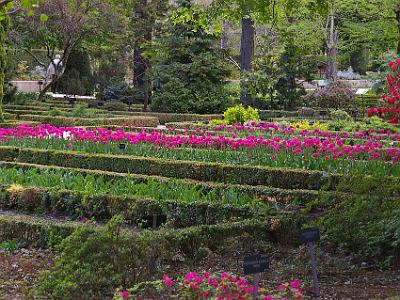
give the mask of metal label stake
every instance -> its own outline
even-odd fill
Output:
[[[267,272],[269,269],[270,264],[269,263],[269,256],[267,255],[256,254],[248,257],[245,257],[243,266],[244,270],[244,274],[247,275],[254,274],[253,289],[253,300],[257,300],[258,294],[259,285],[261,278],[261,273]]]
[[[320,232],[318,228],[308,228],[304,229],[299,232],[299,236],[301,244],[306,245],[308,246],[309,250],[309,254],[311,259],[311,263],[313,280],[313,287],[316,297],[320,297],[320,287],[318,279],[317,265],[316,248],[316,243],[321,240],[320,239]]]

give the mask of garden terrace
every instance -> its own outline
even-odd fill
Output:
[[[55,188],[49,189],[34,187],[25,187],[13,185],[0,187],[0,210],[10,210],[28,213],[40,212],[42,214],[66,218],[79,221],[85,218],[99,222],[106,222],[116,215],[121,215],[129,225],[141,226],[148,216],[157,215],[165,215],[168,227],[181,228],[199,225],[209,225],[236,220],[234,221],[256,218],[267,218],[269,214],[266,209],[256,209],[250,205],[234,205],[211,203],[204,201],[198,201],[188,202],[180,200],[159,200],[135,196],[115,196],[104,194],[90,194],[76,190],[64,190]]]
[[[0,164],[3,174],[0,183],[7,185],[14,183],[25,186],[34,186],[46,189],[60,188],[62,190],[72,190],[82,192],[90,195],[97,194],[109,194],[117,196],[143,196],[161,200],[174,199],[189,203],[194,202],[240,206],[261,206],[263,202],[271,206],[291,207],[302,206],[321,198],[331,202],[351,196],[345,193],[308,190],[282,189],[265,186],[233,185],[214,182],[205,182],[186,179],[177,179],[155,176],[119,173],[95,170],[50,166],[2,161]]]
[[[347,174],[368,174],[376,176],[391,176],[396,175],[398,171],[397,164],[400,151],[393,143],[382,140],[380,135],[376,136],[362,134],[353,134],[352,137],[359,137],[360,143],[355,144],[349,133],[343,134],[345,139],[331,134],[318,131],[296,131],[289,127],[274,127],[272,131],[264,132],[269,138],[257,137],[249,135],[244,138],[238,138],[234,133],[230,136],[194,135],[179,135],[154,131],[125,132],[121,128],[114,132],[106,129],[88,130],[80,128],[59,128],[46,125],[37,127],[22,126],[15,130],[9,129],[3,129],[0,137],[3,141],[3,145],[31,148],[39,148],[59,150],[73,150],[95,154],[124,155],[135,157],[157,158],[169,160],[215,163],[237,164],[241,167],[245,168],[247,164],[258,166],[277,168],[287,167],[293,169],[322,170],[330,173]],[[399,135],[393,135],[388,133],[387,137],[398,139]],[[124,143],[124,149],[119,149],[120,143]]]
[[[33,149],[26,149],[10,147],[0,147],[0,159],[6,161],[14,161],[28,163],[37,163],[47,165],[54,165],[77,168],[77,167],[96,170],[100,170],[123,173],[133,173],[155,175],[177,178],[185,178],[204,181],[215,181],[234,184],[263,185],[281,188],[306,189],[316,189],[335,190],[341,181],[349,180],[350,176],[335,174],[329,174],[318,171],[272,168],[266,167],[199,162],[181,161],[121,155],[90,154],[82,152]],[[386,177],[387,182],[395,185],[399,180],[395,177]],[[358,176],[361,182],[366,180],[369,181],[375,177]]]
[[[157,126],[159,123],[158,119],[154,117],[147,117],[141,116],[126,118],[119,117],[109,118],[104,117],[102,118],[82,118],[55,116],[27,115],[19,115],[18,118],[20,120],[37,122],[51,124],[57,126],[91,126],[98,125],[105,126],[109,124],[112,125],[117,125],[124,126],[122,125],[141,126]]]
[[[179,230],[162,229],[153,233],[151,232],[143,233],[144,238],[156,239],[165,244],[160,246],[175,248],[185,254],[190,255],[196,249],[202,246],[207,247],[213,244],[212,248],[216,248],[222,246],[224,241],[232,237],[247,234],[258,238],[262,240],[277,241],[278,233],[283,233],[286,225],[282,222],[279,226],[280,221],[271,219],[264,221],[249,220],[227,224],[194,226]],[[60,220],[49,217],[43,217],[0,211],[0,238],[3,240],[14,240],[20,245],[25,245],[32,247],[46,248],[57,244],[64,238],[69,235],[77,228],[82,226],[82,222],[75,222]],[[141,245],[145,247],[147,243],[140,243],[142,233],[138,233],[137,237],[130,235],[132,239],[137,241]],[[288,230],[287,241],[292,241],[293,237]],[[94,229],[102,227],[97,225]]]

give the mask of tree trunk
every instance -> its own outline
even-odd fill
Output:
[[[136,89],[143,92],[144,96],[144,110],[147,110],[147,108],[151,94],[151,91],[147,88],[148,84],[146,77],[146,73],[149,68],[150,64],[149,60],[143,57],[144,50],[142,44],[146,43],[151,41],[152,37],[152,31],[153,23],[147,13],[148,0],[140,0],[137,4],[135,12],[136,17],[134,27],[136,28],[135,37],[134,57],[133,58],[134,62],[133,77],[133,84]]]
[[[335,81],[337,78],[337,74],[338,70],[337,70],[338,48],[338,35],[336,31],[335,30],[335,21],[333,11],[331,11],[329,26],[329,29],[327,45],[327,65],[326,76],[328,80],[330,80]]]
[[[45,95],[51,87],[53,83],[54,84],[55,83],[53,79],[51,82],[46,82],[43,86],[40,92],[39,93],[37,100],[38,101],[43,101],[43,99]]]
[[[252,68],[252,61],[254,53],[254,48],[255,32],[254,23],[252,18],[248,16],[242,18],[242,28],[241,45],[241,49],[240,53],[241,57],[241,70],[242,74],[247,72],[251,72]],[[243,104],[247,105],[251,104],[252,100],[251,96],[246,89],[242,88],[241,95],[240,99]]]

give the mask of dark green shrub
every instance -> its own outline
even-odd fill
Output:
[[[122,217],[114,217],[105,227],[99,228],[89,225],[85,225],[78,229],[70,236],[63,240],[59,248],[60,256],[53,270],[47,273],[41,281],[41,289],[42,293],[55,299],[104,299],[120,286],[131,286],[139,282],[149,280],[151,272],[151,259],[157,257],[160,263],[167,265],[173,264],[172,254],[182,255],[185,259],[185,265],[190,264],[199,257],[203,256],[199,249],[208,248],[213,251],[225,246],[227,239],[244,235],[248,235],[250,240],[265,241],[275,241],[279,235],[285,236],[281,242],[288,243],[293,242],[294,221],[290,218],[261,221],[254,220],[218,225],[193,227],[180,230],[166,230],[134,232],[124,229]]]
[[[65,72],[63,76],[59,81],[58,88],[66,94],[75,95],[92,95],[94,88],[94,81],[90,63],[90,58],[86,51],[82,49],[78,50],[74,49],[71,54],[68,60]]]
[[[204,16],[201,10],[194,6],[183,9],[178,9],[175,13],[175,18],[180,20],[176,25],[168,28],[168,32],[156,42],[156,55],[153,59],[155,62],[152,73],[152,79],[154,90],[151,109],[155,111],[189,113],[221,113],[226,108],[228,101],[227,93],[225,87],[227,77],[230,73],[229,68],[225,65],[221,50],[214,47],[219,38],[209,33],[200,25]],[[188,9],[192,12],[193,19],[186,21],[181,20]]]
[[[103,109],[110,111],[127,111],[128,109],[128,105],[120,101],[109,101],[111,102],[106,102],[103,107]]]
[[[143,102],[143,95],[142,95],[131,88],[125,83],[120,83],[118,84],[113,84],[106,86],[100,94],[99,96],[100,100],[105,101],[103,102],[116,101],[122,102],[129,105],[132,104],[139,104]]]
[[[76,230],[60,244],[59,248],[60,256],[55,266],[53,271],[47,273],[43,278],[41,284],[41,290],[45,295],[55,299],[101,299],[106,295],[110,295],[115,287],[122,285],[128,286],[137,282],[138,277],[145,278],[146,268],[145,258],[148,254],[147,242],[145,238],[141,238],[140,242],[132,236],[131,232],[122,229],[123,220],[119,217],[115,217],[103,228],[96,228],[91,225],[82,226]]]
[[[4,86],[4,96],[3,103],[7,104],[11,103],[16,104],[23,104],[26,102],[22,101],[17,101],[17,88],[11,85],[6,83]]]
[[[400,233],[399,229],[400,219],[399,201],[388,197],[369,196],[365,198],[354,198],[350,200],[339,202],[326,213],[318,222],[322,229],[326,240],[335,245],[341,245],[347,248],[364,259],[379,259],[379,263],[386,264],[392,263],[400,258]]]

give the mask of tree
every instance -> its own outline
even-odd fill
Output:
[[[63,77],[59,80],[58,88],[66,94],[79,95],[92,95],[94,88],[94,83],[92,69],[90,63],[90,57],[85,49],[73,49],[73,50],[67,63],[65,72]]]
[[[214,46],[218,41],[218,35],[209,32],[206,17],[203,10],[193,5],[189,1],[181,2],[180,6],[173,14],[171,20],[173,24],[168,27],[165,35],[155,41],[152,72],[152,79],[154,90],[151,108],[158,111],[169,112],[196,113],[220,113],[226,108],[227,102],[225,87],[226,79],[230,72],[224,62],[222,50]]]
[[[0,3],[0,122],[4,120],[2,106],[4,95],[5,72],[6,70],[7,61],[5,45],[8,34],[9,24],[9,16],[16,13],[20,11],[24,11],[28,15],[33,13],[34,7],[41,3],[45,2],[47,0],[27,0],[21,1],[5,0],[1,0]],[[40,20],[45,21],[46,17],[45,15],[41,15]]]
[[[108,8],[108,1],[96,0],[50,0],[38,9],[32,17],[28,18],[27,22],[24,27],[25,37],[23,40],[27,50],[37,61],[41,65],[45,67],[52,64],[55,70],[55,74],[46,80],[37,99],[41,100],[50,87],[58,82],[65,72],[72,51],[82,43],[84,39],[96,34],[99,30],[97,21],[102,17]],[[47,51],[47,62],[40,61],[29,49],[32,47],[44,47]],[[44,23],[38,21],[37,15],[44,14],[48,16],[48,21]],[[59,62],[54,63],[54,55],[61,50],[61,57]],[[26,30],[30,28],[33,30]]]
[[[248,73],[251,73],[253,64],[255,40],[255,28],[257,24],[264,26],[268,24],[273,27],[279,17],[294,10],[294,8],[300,8],[305,4],[300,0],[236,0],[232,1],[224,0],[214,0],[211,6],[211,10],[224,19],[229,19],[239,21],[240,19],[242,29],[241,48],[240,63],[242,75],[242,78],[248,78]],[[247,84],[242,80],[241,102],[246,105],[249,105],[252,101],[249,91],[246,91]],[[308,1],[307,5],[320,5],[319,0],[314,1]]]
[[[133,84],[136,90],[142,93],[144,97],[144,111],[148,107],[151,91],[147,73],[150,67],[150,61],[145,54],[147,50],[151,47],[151,43],[156,24],[156,20],[164,17],[169,7],[168,1],[160,0],[153,1],[145,0],[137,0],[133,8],[134,14],[130,16],[131,22],[131,27],[133,31]]]

